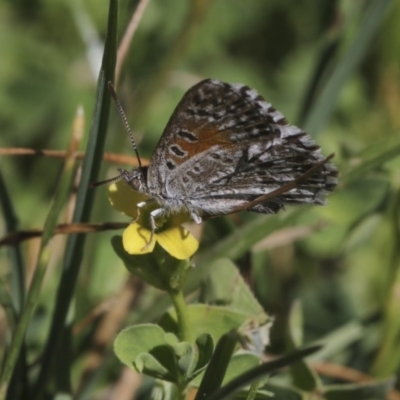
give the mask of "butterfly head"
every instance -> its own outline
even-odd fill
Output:
[[[120,169],[118,170],[120,173],[119,177],[123,179],[127,184],[135,190],[142,193],[146,193],[147,191],[147,187],[146,176],[147,168],[143,168],[135,169],[134,170],[130,171],[124,169]]]

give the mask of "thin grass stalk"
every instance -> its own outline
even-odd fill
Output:
[[[205,400],[220,400],[228,398],[241,389],[252,383],[261,379],[267,375],[277,370],[285,367],[317,351],[322,347],[318,346],[311,346],[306,348],[295,351],[287,355],[253,368],[240,375],[232,380],[220,389],[208,396],[203,398]]]
[[[366,12],[360,27],[352,43],[333,71],[331,76],[326,83],[319,97],[315,100],[312,108],[304,125],[304,129],[313,136],[318,135],[323,129],[334,109],[337,99],[342,88],[347,80],[354,72],[364,58],[370,44],[375,36],[386,13],[388,7],[391,2],[390,0],[376,0],[371,3]]]
[[[381,337],[381,344],[372,367],[372,372],[375,377],[382,378],[394,375],[398,370],[400,365],[400,350],[399,346],[400,326],[400,305],[398,296],[400,284],[400,231],[399,227],[400,207],[400,190],[398,189],[392,195],[388,206],[386,218],[391,226],[391,247],[390,245],[391,256],[387,266],[386,277],[383,284],[384,288],[384,293],[387,293],[384,303],[384,316]]]
[[[18,321],[5,362],[0,381],[0,399],[4,399],[10,379],[15,367],[23,342],[30,319],[38,301],[43,280],[50,257],[50,240],[56,227],[59,215],[71,190],[73,180],[76,168],[75,152],[80,141],[82,129],[76,128],[83,120],[82,111],[77,116],[74,128],[69,152],[64,165],[61,179],[54,198],[53,204],[51,207],[44,226],[43,235],[34,273],[24,307]]]
[[[9,251],[11,266],[10,270],[11,274],[11,294],[13,306],[17,314],[21,311],[25,296],[25,268],[20,247],[18,246],[14,246]],[[18,220],[4,180],[0,171],[0,203],[6,227],[6,232],[11,233],[18,230]],[[8,290],[4,288],[3,290]]]
[[[97,181],[98,173],[102,162],[111,100],[107,87],[108,81],[113,81],[116,61],[117,38],[118,0],[110,0],[109,7],[107,34],[101,68],[98,81],[95,106],[86,153],[82,169],[82,176],[78,191],[76,204],[72,223],[88,222],[94,202],[95,191],[89,188],[91,182]],[[54,355],[54,349],[57,345],[64,329],[67,315],[73,296],[83,256],[86,234],[75,234],[70,236],[67,245],[61,279],[57,292],[56,303],[49,333],[45,348],[41,367],[34,391],[35,396],[40,399],[46,385]]]
[[[117,88],[122,67],[129,49],[131,43],[135,33],[141,20],[150,0],[139,0],[139,2],[134,13],[133,13],[130,21],[121,42],[117,52],[117,58],[115,74],[115,79],[114,86]]]
[[[255,400],[257,395],[257,393],[260,383],[259,381],[258,381],[251,384],[249,390],[246,400]]]

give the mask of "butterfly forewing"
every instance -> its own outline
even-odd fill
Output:
[[[315,142],[299,128],[288,124],[283,115],[276,110],[255,91],[243,85],[232,85],[215,80],[207,79],[189,89],[173,113],[151,159],[148,171],[147,181],[149,192],[161,202],[165,208],[181,206],[207,214],[227,214],[234,208],[278,188],[302,175],[314,165],[323,159]],[[326,193],[336,186],[336,170],[332,164],[327,163],[308,179],[295,188],[267,202],[255,206],[249,210],[268,213],[276,212],[286,203],[312,203],[323,204]]]

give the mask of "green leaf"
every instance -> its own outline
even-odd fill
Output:
[[[195,366],[195,350],[193,346],[185,342],[181,342],[172,347],[178,360],[177,364],[180,374],[187,380],[192,374],[194,370]]]
[[[138,355],[144,352],[149,352],[158,346],[162,346],[167,345],[165,332],[157,325],[153,324],[144,324],[140,325],[129,327],[121,331],[118,335],[114,343],[114,350],[119,359],[128,366],[132,367],[132,361],[135,360]]]
[[[261,359],[254,354],[250,353],[239,353],[241,354],[236,354],[232,357],[225,375],[223,383],[225,385],[231,381],[244,373],[249,370],[261,364]]]
[[[240,230],[236,230],[233,234],[220,241],[213,247],[196,255],[194,261],[195,266],[188,275],[184,289],[185,295],[192,293],[199,288],[199,286],[212,270],[214,266],[214,261],[223,257],[227,257],[233,259],[237,258],[244,254],[252,245],[277,229],[294,224],[298,217],[310,209],[306,207],[301,207],[286,213],[269,216],[258,216],[247,224],[242,226]],[[169,304],[170,300],[167,295],[159,297],[158,301],[146,308],[141,312],[141,316],[146,320],[159,318]],[[244,244],[244,238],[249,241]]]
[[[201,381],[195,400],[202,400],[220,388],[233,353],[237,343],[238,337],[236,332],[232,331],[233,332],[223,335],[217,344],[216,348],[208,366]]]
[[[314,361],[327,359],[336,355],[341,351],[345,349],[356,341],[360,340],[364,335],[365,331],[362,325],[356,322],[350,322],[333,331],[319,340],[318,342],[323,344],[322,348],[319,352],[314,355],[310,356],[310,360]]]
[[[171,333],[167,333],[157,325],[153,324],[143,324],[130,327],[125,329],[119,333],[114,343],[114,350],[116,355],[123,363],[137,371],[156,378],[175,383],[179,385],[185,385],[203,371],[212,355],[213,345],[212,339],[210,335],[202,335],[196,342],[197,348],[186,342],[179,342],[177,337]]]
[[[198,353],[197,361],[196,366],[190,378],[193,379],[201,373],[206,367],[211,358],[214,351],[214,342],[210,334],[201,334],[196,340],[196,342]]]
[[[167,342],[171,340],[171,334],[166,335],[164,331],[157,325],[153,324],[144,324],[133,326],[125,329],[119,333],[114,343],[114,352],[121,361],[129,367],[154,377],[177,383],[180,375],[178,369],[178,357],[175,357],[174,348]]]
[[[324,396],[327,400],[381,400],[386,398],[389,391],[393,389],[395,382],[395,378],[386,380],[368,383],[353,384],[335,385],[326,386],[323,390]]]
[[[229,305],[229,308],[255,318],[259,317],[262,323],[266,322],[268,318],[262,307],[256,299],[247,284],[243,279],[238,269],[233,262],[225,258],[223,259],[215,260],[210,268],[210,272],[202,285],[200,301],[208,304],[225,305]]]
[[[168,290],[168,283],[160,272],[160,268],[157,260],[154,254],[154,252],[142,255],[131,255],[127,253],[123,247],[121,236],[112,236],[111,243],[115,252],[124,263],[127,269],[133,274],[156,288],[164,291]]]
[[[293,386],[304,391],[311,392],[321,385],[320,384],[318,376],[308,365],[304,360],[300,360],[290,365],[290,373],[292,377],[292,382]]]
[[[305,360],[300,360],[290,365],[290,373],[292,377],[293,386],[302,390],[310,392],[313,391],[320,386],[320,381],[317,374],[310,368]],[[288,329],[289,329],[288,346],[291,351],[302,344],[302,332],[303,328],[302,311],[300,302],[295,302],[291,310],[289,317]]]
[[[139,255],[130,254],[123,248],[122,236],[113,236],[111,242],[114,250],[123,262],[128,270],[133,274],[158,289],[166,291],[173,289],[181,288],[185,280],[190,267],[190,262],[187,260],[179,260],[173,257],[156,243],[154,250],[150,253]]]
[[[238,269],[229,259],[219,259],[212,263],[209,274],[201,288],[201,292],[200,301],[208,304],[225,305],[230,309],[248,315],[248,320],[240,330],[244,337],[247,347],[253,349],[257,352],[261,353],[269,342],[269,332],[271,320],[254,296],[249,287],[240,274]]]
[[[259,357],[251,353],[239,353],[241,354],[236,354],[232,357],[225,375],[224,377],[223,384],[227,384],[228,383],[250,369],[260,365],[261,362]]]
[[[307,397],[299,391],[293,388],[288,387],[284,387],[272,384],[267,384],[263,386],[263,388],[271,392],[275,396],[271,399],[274,400],[305,400],[309,398]]]
[[[153,377],[157,379],[161,379],[166,381],[175,382],[175,379],[168,369],[163,366],[154,356],[148,353],[142,353],[137,356],[133,364],[137,372],[145,374]]]
[[[243,313],[232,310],[226,307],[218,306],[212,306],[201,304],[197,304],[193,305],[188,305],[188,311],[189,323],[193,338],[194,337],[198,337],[203,334],[209,333],[216,342],[220,337],[227,332],[233,329],[237,329],[241,326],[248,320],[248,316]],[[173,332],[177,334],[177,319],[175,311],[172,309],[160,319],[159,324],[165,331]]]
[[[228,383],[248,370],[260,364],[260,358],[252,353],[247,352],[233,355],[230,361],[222,383],[223,385]],[[200,385],[203,375],[199,375],[195,380],[191,382],[191,385],[198,387]]]
[[[292,340],[295,347],[300,347],[303,343],[303,312],[301,302],[298,300],[293,303],[290,311],[288,323],[289,332]]]

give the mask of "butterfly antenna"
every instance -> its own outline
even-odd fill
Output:
[[[89,187],[92,188],[106,184],[108,184],[119,180],[123,177],[123,173],[122,173],[118,175],[118,176],[104,180],[96,182],[90,183]]]
[[[108,82],[108,87],[112,98],[117,108],[123,122],[126,130],[129,136],[131,143],[132,146],[136,154],[140,170],[141,169],[142,169],[141,159],[140,158],[134,138],[127,119],[119,99],[117,96],[116,92],[111,81]]]

